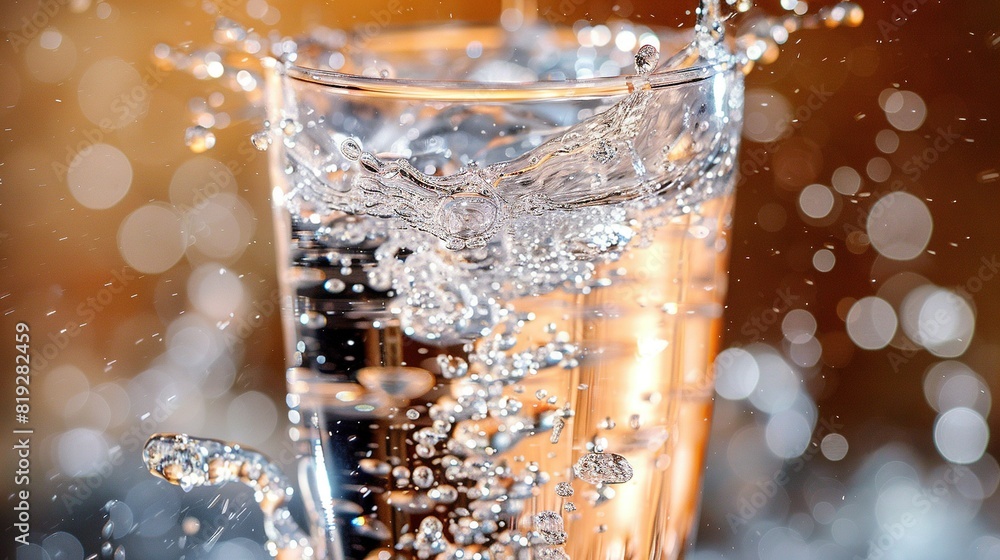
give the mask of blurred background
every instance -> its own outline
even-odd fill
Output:
[[[1000,359],[1000,227],[995,217],[1000,199],[1000,145],[996,96],[1000,88],[1000,5],[991,0],[888,0],[859,2],[866,16],[860,27],[798,31],[747,78],[745,126],[725,327],[717,370],[717,400],[698,538],[689,556],[698,560],[883,558],[988,560],[1000,558],[999,472],[992,401]],[[0,20],[5,42],[0,51],[0,294],[5,364],[15,364],[15,324],[29,325],[33,366],[29,423],[17,424],[13,412],[3,416],[10,429],[32,428],[31,543],[16,558],[77,559],[121,549],[131,558],[265,558],[259,513],[244,488],[184,494],[147,474],[140,461],[141,446],[151,432],[176,431],[240,441],[290,465],[266,159],[247,139],[263,126],[255,72],[226,70],[253,61],[201,51],[185,72],[173,68],[172,49],[197,51],[238,32],[213,29],[217,15],[238,21],[260,34],[294,35],[317,24],[340,26],[406,22],[407,2],[345,2],[32,0],[3,3]],[[539,11],[590,34],[593,23],[617,16],[648,25],[691,25],[694,2],[564,0],[538,4]],[[481,1],[441,7],[441,18],[496,20],[505,5]],[[758,0],[754,11],[776,15],[821,9],[822,2]],[[14,367],[1,383],[13,407]],[[12,549],[15,529],[6,526],[3,547]],[[4,454],[4,473],[16,470],[13,454]]]

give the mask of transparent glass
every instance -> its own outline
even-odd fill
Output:
[[[727,240],[742,103],[742,74],[719,43],[672,31],[640,36],[624,21],[593,32],[545,24],[519,27],[457,25],[379,29],[377,40],[365,34],[318,33],[298,45],[296,57],[271,64],[268,80],[270,159],[288,351],[288,399],[305,459],[302,485],[318,552],[325,558],[678,558],[695,525],[703,457],[711,413],[712,373],[726,283]],[[647,43],[670,55],[657,70],[656,50],[635,51]]]

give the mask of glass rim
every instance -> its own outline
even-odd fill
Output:
[[[650,74],[645,81],[634,75],[555,81],[496,83],[465,81],[448,81],[369,77],[309,68],[290,63],[278,64],[281,73],[289,79],[326,87],[348,94],[361,94],[370,96],[445,101],[519,101],[586,98],[624,95],[639,89],[665,89],[702,81],[734,68],[736,62],[727,62]]]
[[[735,57],[685,68],[656,71],[646,76],[633,74],[565,80],[539,80],[527,82],[488,82],[469,80],[438,80],[367,76],[312,67],[295,60],[293,56],[284,55],[279,58],[270,60],[266,65],[282,77],[295,81],[325,87],[338,93],[403,99],[482,102],[493,101],[524,101],[604,97],[625,95],[639,89],[659,89],[675,87],[704,80],[718,74],[733,70],[737,65]]]

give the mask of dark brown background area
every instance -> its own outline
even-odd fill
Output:
[[[932,484],[943,461],[933,442],[934,412],[923,395],[924,371],[939,359],[922,350],[904,354],[898,347],[869,352],[855,347],[846,334],[845,315],[853,301],[876,293],[882,282],[899,271],[911,271],[944,288],[963,284],[1000,251],[999,181],[990,172],[1000,168],[997,97],[1000,88],[1000,4],[987,0],[861,1],[866,20],[860,27],[802,31],[792,36],[777,61],[748,74],[747,91],[770,88],[798,109],[818,87],[830,98],[795,127],[794,135],[775,145],[744,143],[745,178],[738,190],[723,348],[758,343],[741,326],[766,312],[780,289],[792,290],[817,320],[824,358],[805,383],[822,419],[836,419],[851,448],[838,463],[816,455],[780,489],[781,500],[768,503],[735,530],[730,522],[741,498],[753,495],[754,481],[734,483],[728,441],[741,430],[760,423],[762,414],[745,402],[720,400],[709,460],[697,558],[861,558],[884,532],[885,518],[873,517],[876,463],[890,449],[898,461],[911,465],[920,485]],[[107,446],[127,451],[111,476],[92,486],[58,470],[60,437],[81,425],[47,389],[45,374],[67,363],[81,371],[92,388],[111,382],[124,387],[166,351],[166,326],[190,308],[185,286],[193,269],[208,258],[187,255],[163,274],[139,274],[76,334],[63,340],[59,331],[82,320],[77,306],[96,296],[125,264],[119,249],[118,228],[131,212],[152,201],[169,201],[169,184],[179,165],[195,156],[184,144],[185,129],[192,124],[187,100],[210,91],[226,91],[225,110],[234,124],[216,131],[217,145],[202,155],[235,164],[236,192],[250,207],[256,220],[249,246],[219,263],[239,276],[245,293],[242,314],[252,318],[255,302],[266,301],[276,285],[265,156],[245,149],[248,135],[260,128],[260,115],[237,109],[238,97],[211,81],[200,82],[181,72],[156,73],[151,54],[156,43],[207,45],[213,20],[197,2],[85,2],[5,2],[0,10],[0,26],[7,41],[0,51],[0,337],[10,342],[16,321],[30,323],[36,352],[56,344],[52,364],[35,373],[32,389],[34,528],[39,539],[58,530],[75,534],[89,554],[98,548],[99,507],[145,479],[133,440],[153,402],[131,402],[123,420],[106,429]],[[97,127],[80,110],[81,76],[95,61],[114,56],[157,80],[134,121],[100,136],[128,156],[133,176],[127,195],[109,209],[92,211],[76,201],[54,163],[66,165]],[[263,313],[234,348],[235,379],[228,393],[205,403],[199,433],[236,438],[243,428],[226,424],[227,411],[239,394],[255,391],[273,398],[278,426],[256,444],[265,452],[280,455],[286,435],[282,408],[284,381],[277,314]],[[892,262],[849,231],[861,230],[870,205],[897,179],[931,211],[934,228],[927,250],[914,260]],[[1000,509],[995,496],[985,496],[960,529],[939,523],[939,543],[955,543],[943,549],[919,545],[919,529],[891,542],[892,553],[916,558],[997,558],[986,535],[996,530]],[[797,211],[799,191],[810,183],[830,184],[832,171],[846,165],[864,174],[867,162],[878,155],[891,161],[892,177],[883,184],[865,177],[859,196],[840,198],[838,217],[825,225],[808,224]],[[976,318],[973,342],[958,360],[975,370],[996,393],[1000,356],[1000,276],[970,297]],[[331,26],[361,23],[403,2],[275,2],[282,15],[275,28],[291,35],[319,21]],[[540,12],[572,7],[571,21],[586,16],[601,22],[614,12],[646,23],[691,24],[693,2],[571,2],[542,3]],[[927,119],[917,131],[899,132],[900,148],[888,156],[877,151],[877,132],[891,128],[878,101],[886,87],[916,92],[927,105]],[[73,43],[74,61],[58,80],[41,81],[26,54],[48,26]],[[823,484],[840,489],[855,527],[852,538],[835,538],[833,524],[803,519],[812,513],[808,494]],[[393,17],[401,24],[420,10],[437,10],[440,18],[494,19],[497,3],[430,3]],[[939,129],[950,129],[962,136],[913,182],[904,173],[906,162],[930,146]],[[825,246],[837,256],[834,270],[821,274],[811,265],[812,254]],[[768,534],[805,543],[802,555],[771,546]],[[229,520],[233,533],[253,536],[254,518]],[[758,223],[765,207],[785,216],[783,227]],[[759,339],[780,349],[781,326],[774,323]],[[234,19],[265,28],[246,14],[244,1],[232,1]],[[756,2],[768,13],[781,13],[777,0]],[[0,348],[4,363],[13,363],[12,342]],[[13,395],[12,376],[5,375],[2,394]],[[155,426],[191,428],[180,418]],[[950,515],[951,500],[928,515]],[[66,496],[81,496],[79,506],[67,507]],[[999,428],[993,413],[986,418],[993,432]],[[993,437],[986,453],[999,453]],[[774,531],[795,529],[797,537]]]

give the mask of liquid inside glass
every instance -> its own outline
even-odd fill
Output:
[[[512,34],[498,28],[450,26],[391,32],[357,43],[339,34],[319,35],[299,45],[297,60],[276,65],[268,81],[270,131],[254,143],[270,144],[290,361],[288,397],[312,471],[303,484],[322,555],[329,558],[678,558],[694,524],[713,393],[710,366],[718,342],[726,278],[727,236],[742,105],[742,74],[712,29],[637,39],[583,44],[572,28],[538,27]],[[553,82],[583,75],[623,77],[573,88]],[[355,80],[326,70],[374,78]]]

